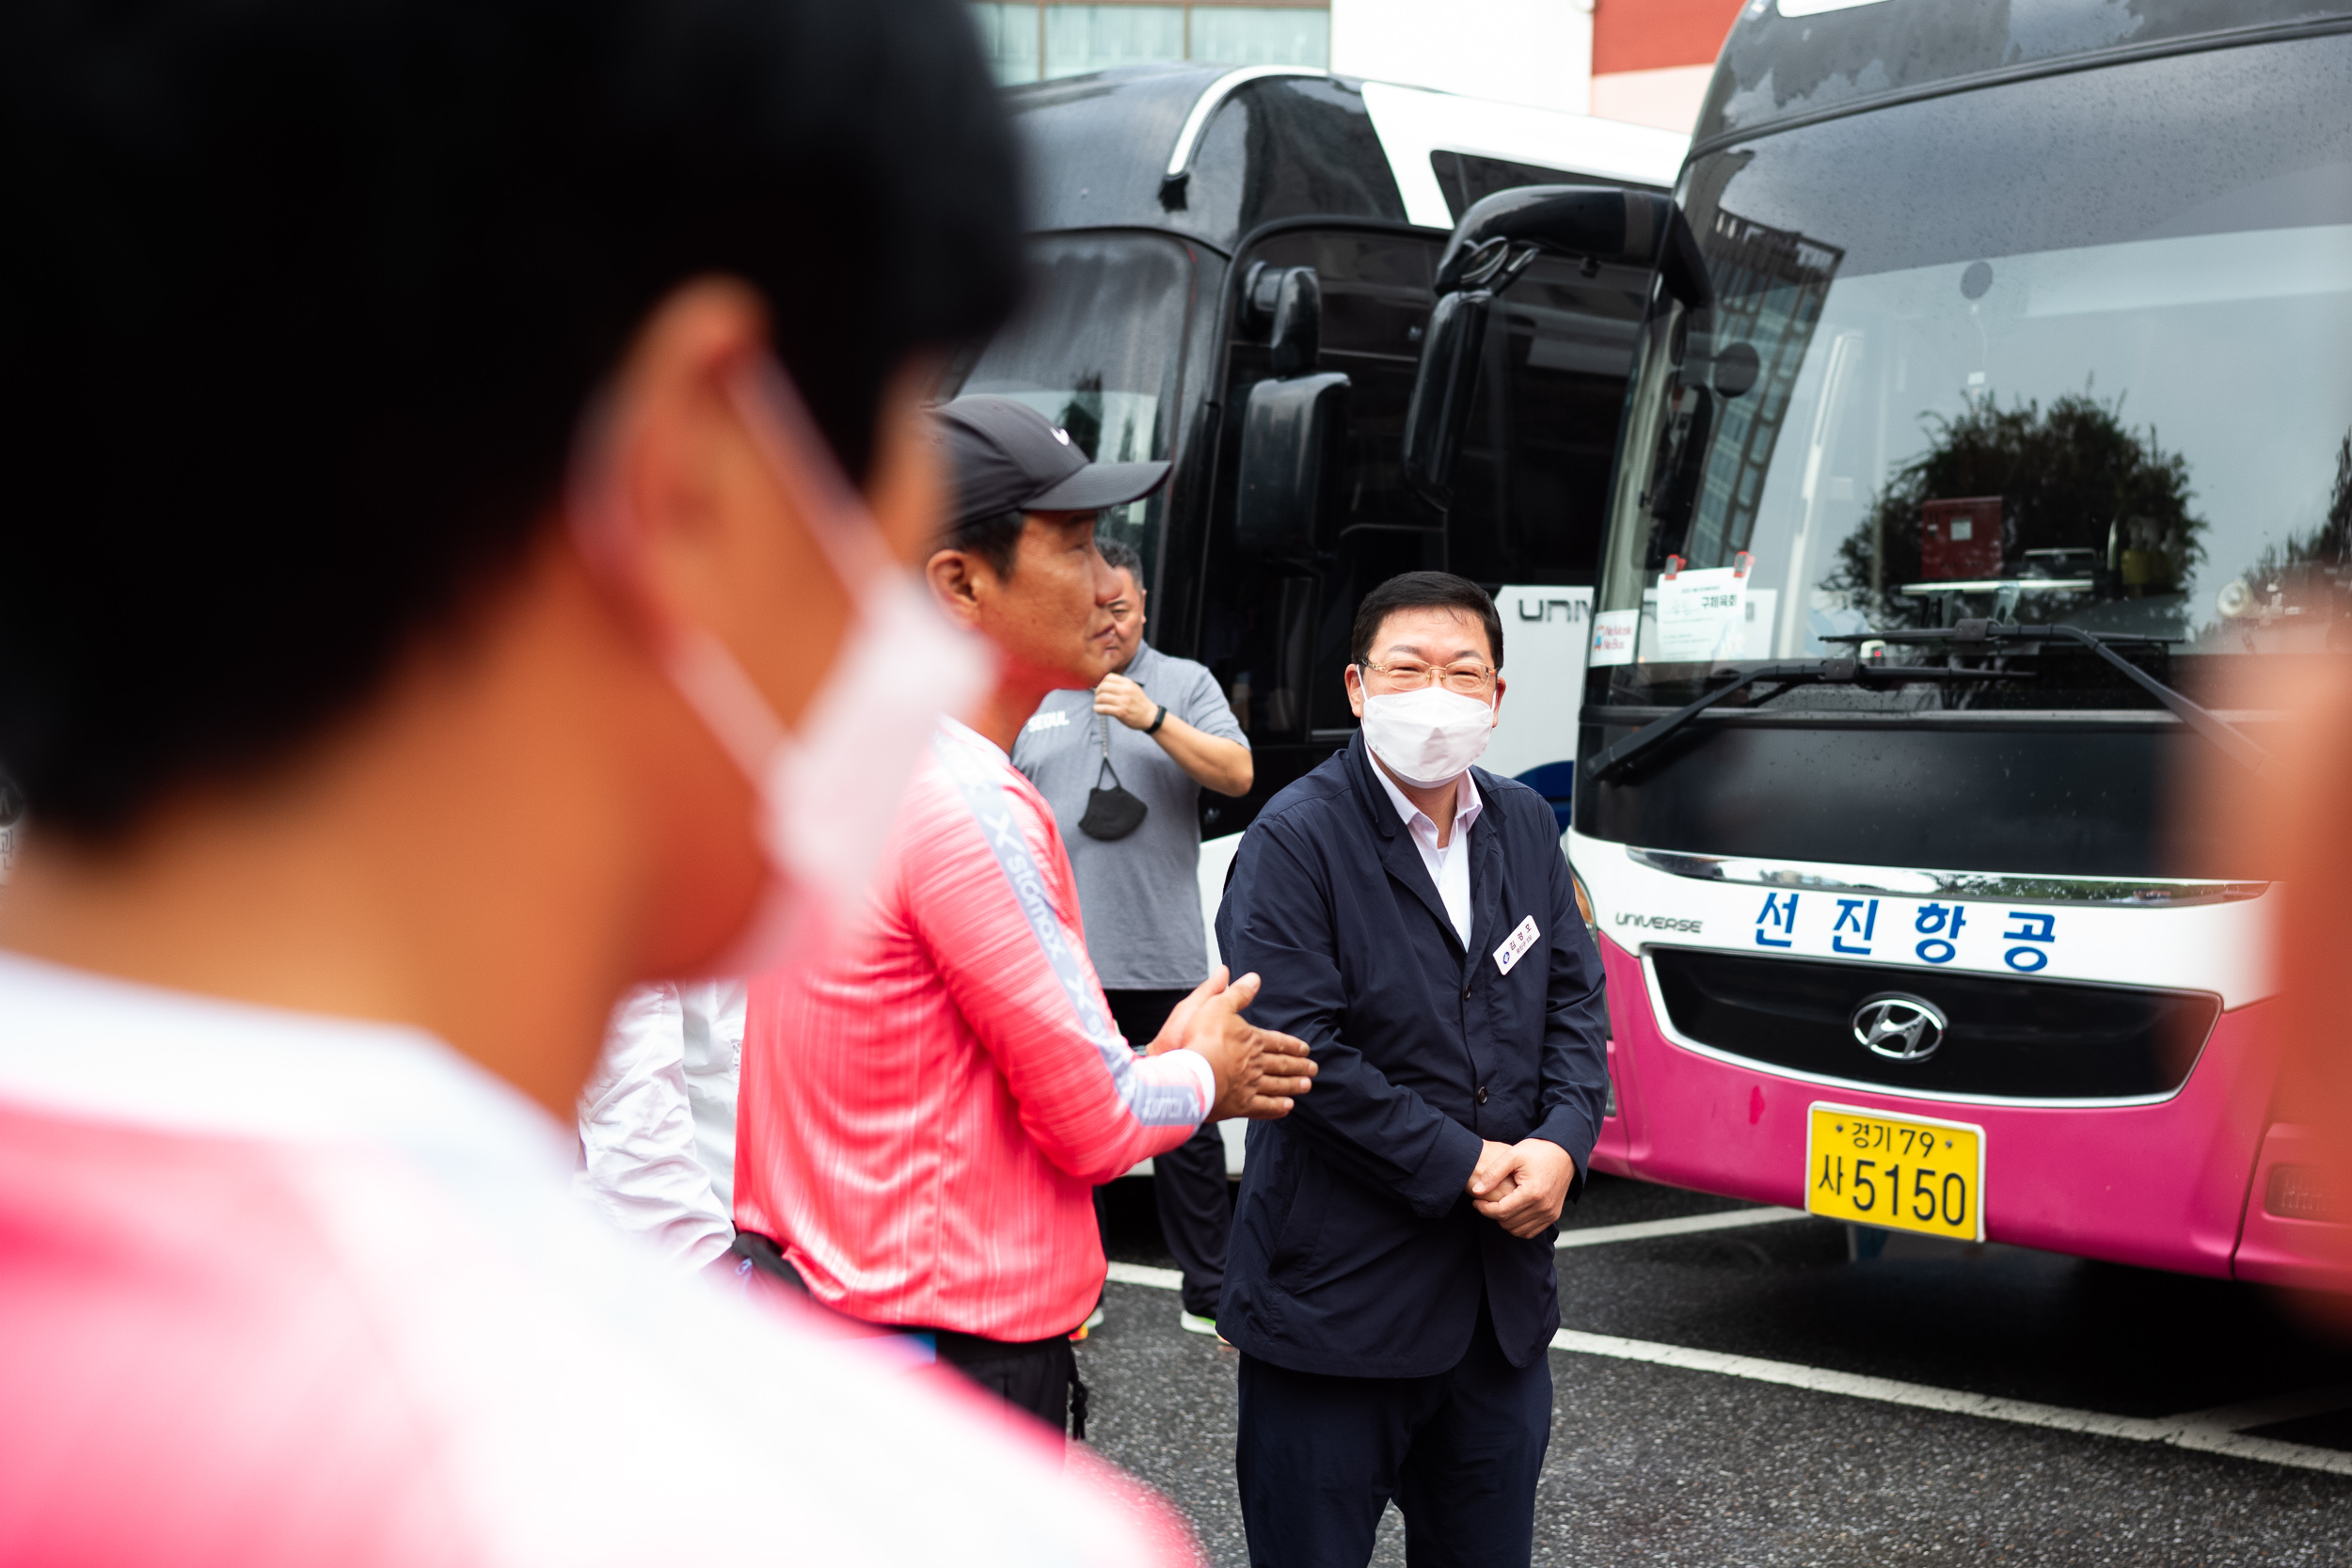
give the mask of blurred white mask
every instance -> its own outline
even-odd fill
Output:
[[[755,829],[770,867],[757,906],[744,930],[707,969],[712,974],[757,976],[790,959],[811,963],[853,928],[887,844],[907,783],[941,716],[965,717],[992,686],[997,666],[993,644],[949,623],[918,576],[892,560],[881,530],[822,438],[782,368],[765,357],[736,376],[729,389],[788,502],[818,544],[852,604],[852,618],[822,686],[812,697],[797,731],[787,729],[738,658],[717,637],[696,626],[679,630],[664,652],[668,678],[753,785],[756,797]],[[574,516],[595,517],[619,502],[614,485],[598,484]]]

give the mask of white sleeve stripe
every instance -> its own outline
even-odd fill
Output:
[[[1203,1118],[1209,1100],[1195,1085],[1153,1081],[1138,1069],[1135,1055],[1121,1040],[1098,999],[1099,989],[1071,946],[1044,889],[1042,878],[1022,832],[1020,819],[1006,800],[1007,786],[949,737],[934,736],[933,749],[974,816],[1036,939],[1073,1008],[1079,1028],[1096,1049],[1111,1076],[1121,1105],[1144,1127],[1196,1126]],[[1207,1061],[1194,1054],[1201,1071],[1208,1071]]]

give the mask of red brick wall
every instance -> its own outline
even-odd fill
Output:
[[[1595,74],[1713,63],[1726,33],[1741,8],[1743,0],[1596,0],[1592,69]]]

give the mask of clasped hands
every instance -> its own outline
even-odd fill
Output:
[[[1211,976],[1176,1006],[1145,1054],[1153,1055],[1178,1049],[1191,1049],[1206,1058],[1216,1077],[1216,1099],[1206,1119],[1279,1119],[1289,1113],[1296,1097],[1306,1095],[1318,1069],[1303,1042],[1294,1037],[1252,1025],[1239,1016],[1259,992],[1260,977],[1252,973],[1228,984],[1228,969],[1220,964]]]
[[[1277,1119],[1288,1114],[1296,1098],[1308,1093],[1318,1069],[1302,1040],[1250,1024],[1239,1016],[1255,997],[1262,982],[1254,973],[1228,984],[1226,967],[1222,966],[1174,1008],[1146,1054],[1190,1048],[1209,1061],[1216,1079],[1216,1100],[1207,1119]],[[1476,1210],[1519,1239],[1532,1239],[1558,1221],[1576,1171],[1574,1161],[1558,1144],[1533,1137],[1511,1146],[1486,1140],[1467,1186]]]
[[[1513,1237],[1530,1240],[1559,1221],[1576,1169],[1574,1161],[1556,1142],[1532,1137],[1514,1145],[1484,1140],[1478,1161],[1465,1186],[1478,1212],[1496,1221]]]

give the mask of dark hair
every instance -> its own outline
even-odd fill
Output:
[[[939,547],[968,552],[982,558],[1001,578],[1009,578],[1012,576],[1020,539],[1027,525],[1027,515],[1017,508],[952,523],[942,535]]]
[[[9,488],[0,538],[0,753],[40,823],[89,840],[118,834],[175,786],[263,766],[368,697],[405,647],[520,559],[553,512],[580,411],[652,307],[682,281],[715,274],[747,279],[771,305],[775,346],[844,467],[866,477],[882,388],[916,351],[946,351],[993,329],[1019,292],[1019,201],[1010,135],[965,5],[945,0],[26,0],[0,10],[0,467]]]
[[[1143,574],[1140,555],[1133,546],[1121,540],[1098,534],[1096,538],[1097,548],[1104,560],[1113,570],[1127,572],[1139,589],[1142,585]]]
[[[1448,572],[1418,571],[1398,575],[1377,585],[1360,601],[1352,626],[1350,661],[1359,666],[1366,661],[1384,621],[1396,611],[1424,609],[1450,609],[1477,619],[1484,625],[1493,665],[1501,670],[1504,657],[1502,622],[1490,596],[1475,583]]]

